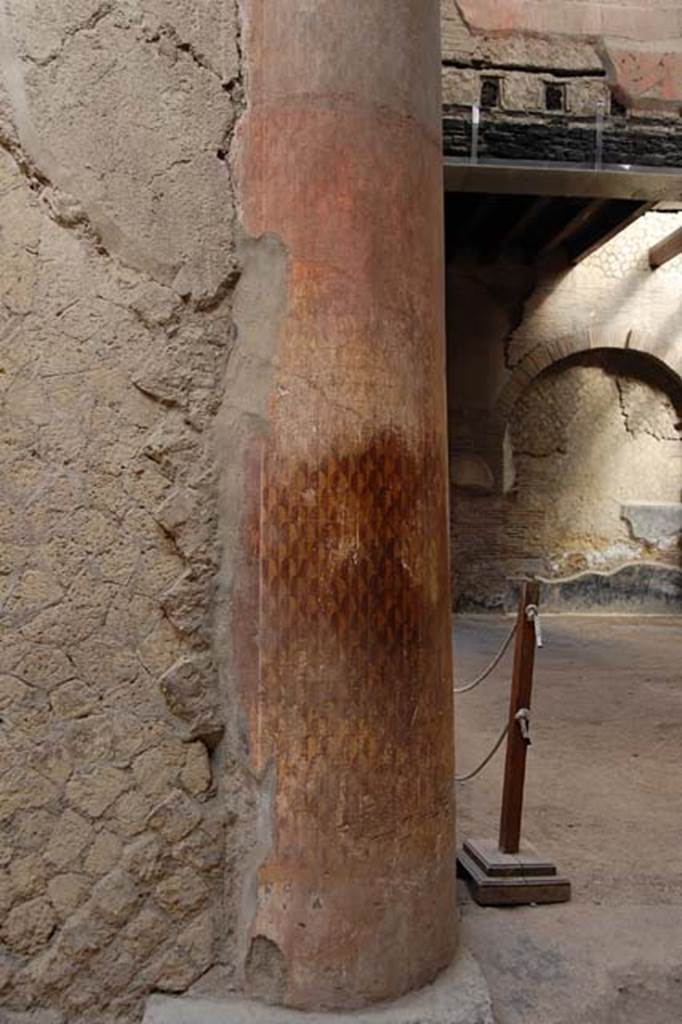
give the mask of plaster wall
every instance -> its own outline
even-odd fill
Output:
[[[246,786],[220,740],[224,718],[212,648],[219,562],[214,417],[222,402],[225,370],[232,344],[232,292],[238,273],[231,178],[225,159],[242,93],[236,5],[229,1],[209,10],[189,2],[70,0],[0,2],[0,340],[2,408],[0,771],[0,1003],[6,1013],[36,1010],[57,1021],[128,1019],[148,990],[182,991],[219,960],[232,972],[235,898],[224,880],[243,856],[249,800]]]
[[[495,264],[481,267],[459,261],[449,265],[449,306],[463,316],[449,320],[449,362],[454,596],[460,606],[500,606],[508,578],[528,571],[556,578],[586,569],[610,570],[628,562],[642,560],[679,565],[679,533],[674,529],[633,530],[625,507],[632,502],[669,506],[661,521],[677,521],[671,514],[682,498],[682,453],[680,442],[682,335],[679,301],[682,266],[679,259],[653,273],[648,266],[648,248],[682,223],[681,214],[650,213],[570,271],[533,280],[529,269]]]

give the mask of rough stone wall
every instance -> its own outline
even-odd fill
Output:
[[[673,532],[659,538],[634,535],[622,508],[635,501],[678,507],[682,497],[681,399],[682,395],[682,326],[679,309],[682,262],[677,259],[654,273],[648,266],[648,248],[682,224],[682,214],[650,213],[567,273],[535,280],[528,269],[497,264],[478,266],[455,260],[448,269],[451,458],[454,592],[457,606],[498,606],[503,602],[507,578],[527,571],[558,577],[587,568],[612,569],[629,561],[652,560],[679,565],[679,537]]]
[[[499,84],[499,100],[492,106],[529,115],[546,111],[545,84],[561,85],[565,92],[565,110],[577,115],[585,114],[594,116],[599,101],[607,103],[610,93],[603,58],[594,40],[538,37],[510,29],[502,34],[495,32],[479,32],[465,20],[453,0],[443,0],[443,102],[446,109],[455,106],[469,107],[480,102],[483,83],[492,80]]]
[[[238,822],[248,802],[242,778],[219,741],[225,719],[212,649],[218,547],[215,420],[233,339],[232,294],[238,273],[234,198],[227,156],[241,98],[237,4],[198,5],[186,0],[2,0],[0,4],[0,346],[2,393],[2,662],[0,684],[0,1003],[7,1011],[48,1010],[61,1022],[127,1020],[149,990],[181,991],[220,960],[233,967],[234,900],[228,883],[243,833]]]
[[[682,98],[682,61],[679,54],[682,37],[682,9],[671,0],[591,0],[442,0],[446,96],[449,84],[460,101],[461,89],[479,73],[499,73],[509,97],[516,96],[519,110],[537,109],[542,81],[563,82],[568,94],[568,108],[577,111],[586,104],[592,109],[606,85],[627,108],[678,114]]]
[[[460,18],[472,32],[498,36],[521,35],[537,39],[550,36],[563,37],[565,42],[593,40],[601,54],[612,85],[634,105],[678,108],[682,97],[682,63],[678,44],[682,38],[682,10],[674,0],[504,0],[445,0],[451,18]]]
[[[472,146],[471,105],[482,107],[478,144],[480,159],[529,159],[583,163],[602,159],[605,164],[678,166],[682,163],[679,118],[682,107],[682,27],[679,7],[666,0],[647,4],[573,2],[569,0],[484,0],[442,0],[444,137],[445,154],[458,158],[468,158]],[[598,156],[596,117],[604,117],[601,152]]]

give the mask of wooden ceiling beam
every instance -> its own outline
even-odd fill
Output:
[[[682,253],[682,227],[652,247],[649,252],[649,262],[652,270],[658,269]]]
[[[638,205],[597,237],[581,247],[581,246],[568,247],[569,260],[572,265],[576,265],[581,262],[610,241],[646,213],[650,211],[656,204],[652,202],[647,202]]]
[[[481,229],[486,220],[490,217],[497,203],[497,197],[493,196],[472,197],[467,215],[461,220],[456,229],[455,236],[455,242],[456,246],[468,245],[475,248],[475,236]]]
[[[501,248],[509,245],[533,225],[545,211],[552,202],[552,197],[540,197],[531,201],[525,212],[515,221],[511,224],[509,228],[500,238],[497,244]]]
[[[599,215],[608,201],[601,199],[594,199],[587,203],[554,235],[549,239],[539,252],[539,256],[543,257],[568,243],[573,236],[585,229],[589,222]]]

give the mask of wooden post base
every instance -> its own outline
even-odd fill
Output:
[[[571,886],[568,880],[558,876],[555,865],[540,856],[530,844],[523,844],[518,854],[506,854],[500,851],[492,840],[466,840],[458,857],[458,873],[468,880],[473,897],[479,904],[497,906],[567,902],[571,897]]]

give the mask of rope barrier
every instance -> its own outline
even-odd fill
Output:
[[[518,621],[516,621],[513,626],[509,634],[506,638],[501,648],[485,671],[472,682],[459,687],[455,687],[454,694],[463,694],[471,691],[483,682],[494,670],[502,659],[517,631],[518,625]]]
[[[490,751],[480,764],[473,770],[461,776],[455,776],[455,781],[461,783],[466,782],[474,778],[483,771],[493,758],[509,733],[512,722],[516,722],[520,729],[524,743],[529,746],[531,742],[529,729],[530,723],[530,708],[523,707],[518,710],[514,716],[505,726]],[[519,619],[518,617],[498,652],[489,665],[477,678],[470,683],[453,689],[455,694],[462,694],[472,691],[492,673],[504,656],[519,628]],[[536,647],[543,648],[543,640],[539,609],[537,604],[528,604],[525,609],[525,617],[527,622],[532,624],[534,630]]]
[[[473,770],[461,776],[455,776],[455,782],[462,783],[470,780],[477,776],[490,762],[497,752],[504,741],[510,729],[511,721],[506,723],[506,725],[490,751],[481,763]],[[529,744],[530,740],[528,732],[528,728],[530,719],[530,712],[528,708],[523,708],[518,711],[514,717],[514,721],[518,723],[521,729],[525,742]]]

